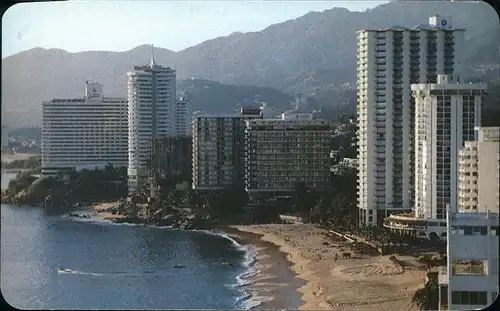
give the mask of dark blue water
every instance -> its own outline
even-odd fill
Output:
[[[247,270],[248,253],[235,242],[222,237],[205,233],[139,226],[119,225],[96,221],[78,221],[56,215],[49,215],[39,208],[20,208],[2,204],[1,209],[1,291],[7,302],[18,308],[91,308],[142,308],[170,308],[244,308],[246,302],[239,299],[245,294],[237,285],[237,277]],[[234,264],[233,268],[224,267],[221,262],[230,262]],[[72,273],[59,273],[60,268],[72,269]],[[184,269],[174,268],[175,263],[185,265]]]

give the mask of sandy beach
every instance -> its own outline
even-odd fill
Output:
[[[100,217],[103,219],[107,220],[111,220],[120,218],[124,217],[122,215],[114,214],[110,213],[112,212],[106,212],[102,210],[106,210],[105,209],[118,206],[119,202],[103,202],[105,203],[100,203],[93,205],[89,206],[88,209],[94,212]]]
[[[390,261],[388,256],[369,256],[365,255],[360,259],[342,259],[342,253],[350,251],[353,256],[361,256],[349,250],[344,241],[330,237],[327,231],[309,224],[297,225],[271,224],[265,225],[231,226],[238,231],[255,234],[261,236],[261,240],[266,241],[278,246],[280,251],[286,254],[286,258],[292,263],[291,268],[299,280],[295,284],[300,283],[300,279],[304,280],[298,290],[301,294],[303,303],[299,309],[304,310],[310,309],[321,310],[416,310],[415,306],[409,309],[412,296],[416,289],[423,286],[426,274],[425,270],[410,256],[397,256],[407,265],[404,269]],[[269,292],[275,292],[278,287],[268,282],[272,277],[273,268],[267,266],[263,261],[268,255],[265,249],[261,248],[256,265],[264,266],[264,271],[255,276],[253,288],[266,287]],[[263,308],[291,308],[278,299],[279,294],[268,295],[266,303],[259,307]],[[339,259],[335,262],[334,255],[339,254]],[[272,260],[266,264],[273,266]]]
[[[391,262],[388,256],[372,256],[358,254],[350,250],[347,242],[311,224],[269,224],[267,225],[254,225],[232,226],[220,229],[250,248],[257,254],[254,266],[255,274],[249,278],[250,283],[244,288],[253,295],[252,300],[262,302],[255,308],[264,309],[336,310],[396,310],[417,311],[416,307],[409,308],[412,297],[415,291],[425,283],[426,271],[412,256],[397,256],[405,264],[404,268]],[[88,207],[102,218],[110,220],[123,217],[100,210],[115,206],[119,202],[108,202]],[[350,252],[353,258],[342,259],[343,252]],[[334,260],[335,254],[339,255],[338,260]]]
[[[262,240],[259,235],[251,233],[240,231],[234,228],[229,228],[225,227],[221,230],[236,240],[241,244],[249,247],[250,251],[257,254],[255,258],[256,260],[252,268],[254,275],[245,280],[251,282],[243,288],[252,295],[251,301],[255,303],[255,308],[272,310],[279,309],[285,309],[296,310],[304,303],[301,299],[301,293],[296,290],[304,285],[305,281],[301,279],[290,269],[291,263],[287,258],[287,254],[279,250],[275,244]]]
[[[31,157],[41,155],[39,154],[27,154],[23,153],[11,154],[6,154],[2,153],[1,156],[1,161],[7,163],[9,163],[16,160],[23,160],[27,159]]]

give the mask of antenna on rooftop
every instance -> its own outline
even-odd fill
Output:
[[[156,66],[154,59],[154,53],[153,44],[151,44],[151,57],[150,66],[152,67]]]

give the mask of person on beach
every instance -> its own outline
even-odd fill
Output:
[[[336,262],[338,258],[338,254],[336,253],[334,257],[334,261]]]

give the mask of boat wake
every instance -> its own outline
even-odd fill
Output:
[[[75,270],[67,269],[68,268],[63,269],[59,268],[61,269],[58,269],[58,273],[63,274],[72,274],[89,275],[98,276],[102,276],[102,274],[98,273],[87,272]]]
[[[190,230],[218,236],[226,239],[230,241],[236,249],[244,252],[244,260],[242,264],[245,269],[245,271],[236,276],[236,283],[227,285],[228,288],[236,289],[241,292],[241,296],[236,299],[235,306],[236,308],[249,310],[257,307],[262,304],[262,301],[257,300],[255,295],[244,289],[244,287],[254,284],[254,281],[249,279],[262,272],[254,267],[254,266],[258,252],[256,247],[252,245],[242,245],[237,241],[228,235],[220,232],[216,232],[208,230]],[[73,220],[77,221],[88,222],[126,226],[149,226],[143,224],[117,223],[104,219],[94,214],[91,218],[72,217]],[[102,274],[84,272],[80,271],[73,271],[69,272],[64,269],[59,269],[59,273],[84,274],[102,276]],[[172,229],[172,226],[150,226],[159,229]],[[127,276],[131,276],[129,273]]]

